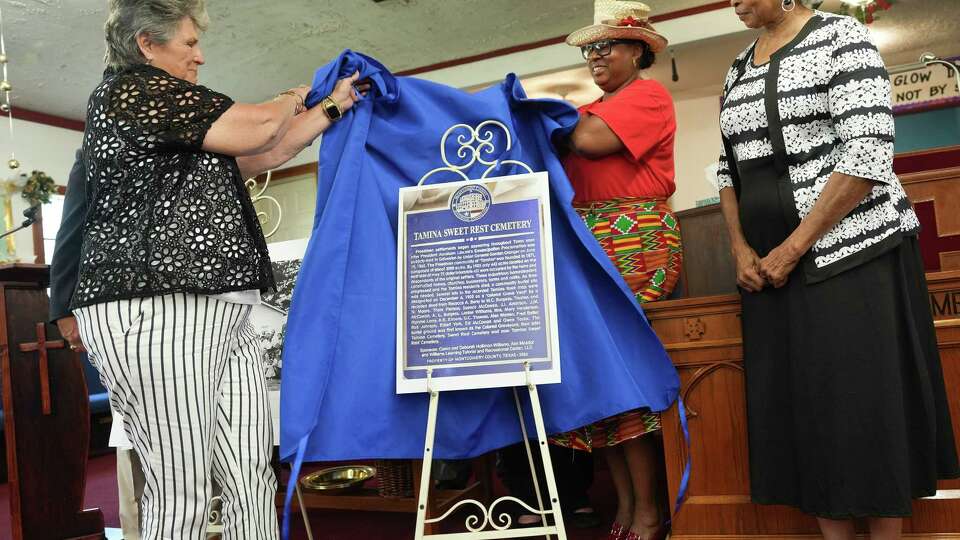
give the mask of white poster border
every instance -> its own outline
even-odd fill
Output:
[[[396,372],[396,393],[401,394],[523,386],[531,382],[538,385],[560,383],[561,379],[555,281],[549,187],[547,172],[534,172],[472,180],[415,186],[401,188],[398,203],[397,285]],[[445,369],[464,367],[464,365],[436,366],[426,369],[433,374],[430,378],[409,379],[404,376],[406,360],[407,327],[406,322],[406,266],[407,244],[406,214],[412,213],[404,210],[404,194],[442,188],[452,191],[468,185],[495,185],[499,183],[526,182],[534,181],[540,214],[540,227],[541,264],[543,280],[544,316],[547,334],[547,357],[518,360],[514,362],[495,361],[490,364],[514,363],[521,366],[525,363],[535,366],[549,361],[550,367],[531,370],[529,375],[522,370],[516,372],[476,375],[442,375]]]

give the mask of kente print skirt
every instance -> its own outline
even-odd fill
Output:
[[[667,297],[673,290],[678,280],[682,264],[682,249],[679,223],[664,199],[652,198],[619,198],[605,201],[596,201],[574,206],[640,303],[655,301]],[[553,436],[551,442],[561,446],[584,450],[613,446],[661,429],[659,414],[645,410],[633,410],[614,416],[566,433]]]

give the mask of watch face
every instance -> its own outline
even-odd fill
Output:
[[[334,101],[331,98],[326,104],[326,111],[332,120],[338,120],[342,116],[342,112]]]

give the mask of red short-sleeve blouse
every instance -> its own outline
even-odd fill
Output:
[[[656,81],[638,79],[611,98],[580,107],[580,114],[598,116],[619,138],[626,148],[622,151],[596,159],[591,159],[571,153],[564,158],[563,165],[575,191],[574,202],[578,203],[626,197],[670,197],[675,190],[674,147],[676,123],[673,101],[665,87]]]

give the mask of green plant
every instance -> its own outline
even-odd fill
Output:
[[[22,189],[21,193],[22,197],[28,201],[31,206],[49,203],[51,194],[56,191],[56,184],[52,178],[41,171],[33,170]]]

